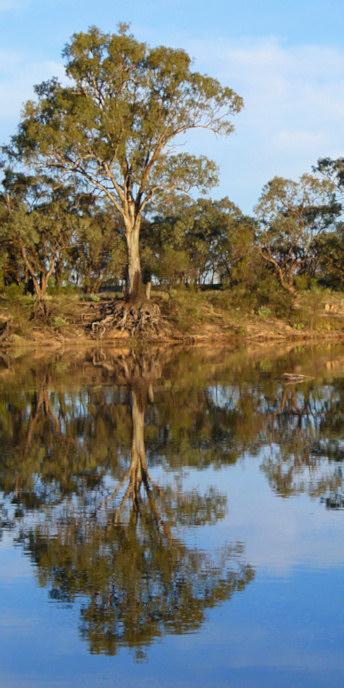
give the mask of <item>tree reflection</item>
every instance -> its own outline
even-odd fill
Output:
[[[0,439],[3,449],[0,464],[0,485],[5,496],[0,512],[0,528],[20,532],[18,538],[34,563],[40,584],[48,587],[53,600],[80,605],[80,629],[92,652],[114,653],[124,644],[141,651],[164,633],[182,633],[200,627],[208,610],[251,582],[254,572],[245,562],[243,547],[236,544],[210,554],[192,546],[194,527],[214,524],[226,514],[226,497],[210,487],[202,491],[186,489],[185,470],[228,467],[245,455],[260,456],[264,446],[263,470],[273,490],[284,498],[304,492],[315,498],[323,497],[328,508],[338,508],[342,493],[344,390],[341,376],[320,386],[310,378],[299,383],[283,381],[283,370],[293,370],[294,360],[289,354],[272,365],[270,360],[244,359],[240,354],[221,354],[208,360],[202,351],[174,356],[170,351],[121,352],[94,350],[73,367],[62,359],[50,366],[43,362],[21,377],[22,385],[11,385],[9,366],[4,372],[8,384],[6,401],[0,404]],[[295,359],[302,369],[302,351]],[[73,374],[78,378],[73,388]]]
[[[144,357],[133,354],[129,357],[99,356],[93,360],[96,366],[107,370],[108,380],[120,385],[130,403],[131,423],[131,446],[129,467],[125,467],[125,460],[116,453],[116,461],[109,460],[98,469],[97,480],[82,482],[82,468],[87,460],[86,441],[80,444],[79,473],[74,472],[73,489],[65,489],[57,460],[55,476],[49,475],[50,484],[60,487],[53,500],[45,496],[44,504],[34,521],[23,519],[18,538],[35,565],[36,574],[41,585],[49,587],[51,598],[59,602],[80,604],[80,628],[82,636],[87,640],[91,652],[113,654],[123,645],[133,648],[140,654],[153,640],[167,633],[184,633],[199,628],[204,621],[206,610],[228,599],[252,580],[255,571],[244,562],[243,544],[227,545],[211,555],[184,542],[189,527],[216,523],[226,513],[226,498],[212,488],[207,488],[203,494],[195,490],[184,490],[181,477],[170,472],[170,479],[160,485],[149,470],[146,457],[144,434],[145,411],[148,403],[153,401],[153,384],[159,380],[162,373],[158,358],[154,354]],[[46,403],[46,394],[41,391],[27,421],[25,446],[32,447],[38,422],[36,418],[38,407],[58,437],[63,427],[52,403]],[[92,397],[91,405],[94,420],[96,403]],[[104,402],[103,415],[108,409],[108,404]],[[114,444],[118,441],[112,432]]]
[[[336,492],[342,484],[342,473],[339,467],[333,466],[331,455],[327,452],[324,444],[322,453],[318,451],[322,425],[329,409],[329,401],[332,408],[331,398],[320,399],[319,390],[309,383],[300,383],[293,382],[284,384],[280,390],[280,397],[276,399],[275,408],[268,413],[265,426],[271,452],[263,460],[262,469],[268,479],[270,485],[282,498],[305,492],[314,497],[318,497],[330,492]]]
[[[36,377],[36,388],[32,393],[19,389],[2,410],[0,429],[2,452],[0,467],[0,479],[3,492],[12,496],[13,501],[25,511],[35,509],[60,501],[65,496],[76,492],[99,481],[103,472],[97,460],[97,453],[93,455],[87,451],[87,444],[80,438],[89,421],[82,413],[82,398],[78,402],[67,395],[52,391],[51,375],[45,368]]]
[[[127,494],[118,491],[125,503],[137,499],[137,487],[156,499],[146,466],[163,465],[165,469],[178,471],[186,466],[200,469],[233,464],[246,453],[257,456],[267,439],[269,448],[262,466],[272,488],[284,497],[302,492],[315,496],[338,490],[340,481],[339,465],[343,459],[342,425],[344,416],[344,395],[340,378],[322,388],[310,379],[300,384],[281,382],[284,370],[296,368],[321,375],[322,371],[317,354],[310,368],[306,368],[302,351],[293,358],[290,354],[276,361],[245,358],[235,352],[210,356],[200,351],[175,355],[169,351],[152,351],[144,356],[130,352],[107,352],[95,350],[73,365],[60,358],[53,365],[41,364],[32,368],[30,374],[33,379],[28,390],[29,373],[23,373],[21,386],[10,385],[11,362],[1,371],[8,382],[6,403],[0,403],[0,436],[3,452],[0,462],[0,484],[5,493],[11,495],[23,512],[63,499],[69,494],[78,494],[97,485],[104,492],[108,475],[118,484],[132,472]],[[146,456],[138,458],[143,446],[143,407],[145,407]],[[145,405],[153,393],[154,386],[157,403]],[[69,381],[78,375],[78,384],[72,389]]]
[[[26,548],[35,563],[41,585],[49,585],[51,599],[72,603],[78,596],[82,596],[81,633],[88,641],[91,652],[115,654],[119,646],[124,645],[135,648],[146,646],[155,638],[168,633],[182,633],[199,628],[204,621],[206,609],[229,599],[235,591],[241,590],[252,580],[254,573],[251,567],[242,563],[242,546],[226,547],[214,557],[207,556],[203,551],[190,548],[169,534],[167,529],[158,523],[147,504],[136,519],[136,515],[127,523],[114,524],[113,519],[105,526],[74,518],[68,514],[67,523],[55,522],[54,537],[50,527],[40,526],[25,536]]]

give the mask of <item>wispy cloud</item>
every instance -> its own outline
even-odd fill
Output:
[[[20,7],[20,1],[18,0],[0,0],[0,12],[4,12],[10,10],[16,9]]]
[[[227,141],[202,133],[188,137],[193,151],[203,153],[219,162],[221,185],[215,194],[228,196],[248,212],[256,202],[264,184],[275,175],[295,178],[309,170],[319,157],[327,156],[336,157],[344,154],[344,130],[343,126],[344,96],[344,50],[313,45],[290,46],[273,37],[259,39],[255,38],[192,41],[185,43],[185,48],[195,59],[195,68],[216,77],[236,90],[245,99],[245,109],[233,120],[237,131]],[[0,51],[0,97],[2,105],[0,113],[0,143],[15,130],[22,103],[33,96],[33,85],[54,75],[63,78],[63,63],[46,61],[38,62],[23,54]],[[0,0],[0,10],[8,4],[14,6],[11,0]]]
[[[237,136],[226,146],[229,156],[232,152],[233,164],[241,166],[240,154],[246,169],[246,191],[252,203],[264,183],[274,175],[295,176],[309,170],[319,157],[344,155],[344,129],[342,124],[344,107],[344,50],[325,47],[304,45],[291,47],[272,37],[263,39],[221,40],[214,45],[206,42],[194,42],[189,45],[189,51],[196,57],[196,67],[218,77],[222,83],[226,83],[244,97],[245,109],[235,120]],[[222,161],[225,177],[232,177],[237,185],[238,167],[234,175],[229,162]]]

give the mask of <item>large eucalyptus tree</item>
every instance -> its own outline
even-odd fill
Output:
[[[123,217],[128,256],[128,296],[142,289],[139,240],[141,218],[147,203],[156,201],[163,192],[187,192],[193,187],[204,189],[213,186],[218,178],[216,165],[205,157],[179,152],[175,145],[181,142],[179,136],[192,129],[204,128],[218,134],[228,135],[233,129],[232,118],[243,106],[242,99],[230,88],[221,86],[218,80],[191,70],[191,58],[184,50],[162,47],[151,48],[135,39],[127,25],[119,25],[117,34],[105,34],[94,26],[85,33],[75,33],[63,51],[67,80],[63,85],[55,78],[34,87],[38,99],[26,103],[17,133],[12,140],[13,151],[26,161],[39,167],[56,169],[66,179],[76,175],[101,193]]]

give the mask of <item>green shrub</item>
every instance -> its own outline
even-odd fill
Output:
[[[212,292],[208,292],[208,299],[215,307],[221,308],[225,310],[232,310],[234,306],[233,299],[233,294],[232,290],[228,289],[224,289],[217,291],[216,289]]]
[[[205,321],[206,317],[204,310],[204,305],[207,300],[206,295],[191,288],[187,287],[179,287],[173,289],[171,298],[168,304],[165,304],[164,313],[169,319],[173,321],[176,327],[183,332],[191,331],[194,327]]]
[[[273,314],[271,308],[263,305],[264,306],[260,306],[257,311],[257,315],[261,318],[268,318],[272,316]]]
[[[12,284],[5,288],[5,296],[10,302],[17,303],[17,302],[22,300],[24,293],[24,291],[22,285],[18,285],[14,283],[12,283]]]
[[[55,329],[59,329],[63,327],[68,325],[68,321],[64,318],[60,316],[55,316],[53,319],[53,326]]]

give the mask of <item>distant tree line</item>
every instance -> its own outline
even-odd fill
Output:
[[[344,160],[319,160],[317,170],[323,174],[302,176],[298,182],[276,177],[264,187],[253,216],[247,216],[227,198],[216,200],[175,196],[160,204],[159,211],[149,207],[142,220],[141,235],[141,259],[144,278],[169,290],[179,284],[198,288],[220,284],[226,288],[240,287],[245,291],[274,275],[282,288],[291,294],[295,292],[299,278],[312,279],[332,288],[344,289],[343,255],[344,251],[344,228],[341,198],[344,183],[341,177]],[[44,300],[48,288],[79,287],[87,293],[97,293],[103,285],[121,285],[125,284],[127,263],[123,221],[108,203],[94,194],[85,192],[76,185],[59,185],[53,177],[16,172],[7,167],[3,174],[0,202],[0,267],[4,287],[15,283]]]

